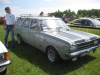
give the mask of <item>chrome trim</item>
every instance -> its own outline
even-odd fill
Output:
[[[75,52],[67,54],[69,53],[66,53],[65,56],[73,57],[77,56],[76,57],[83,53],[92,51],[98,47],[100,46],[94,46],[87,49],[85,49]]]
[[[6,66],[10,64],[12,62],[9,60],[1,62],[0,63],[0,68]]]

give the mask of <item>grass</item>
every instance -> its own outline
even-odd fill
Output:
[[[93,29],[87,28],[81,27],[83,28],[77,27],[70,27],[73,29],[83,31],[90,33],[92,33],[100,36],[100,29]]]
[[[8,66],[8,70],[6,75],[100,75],[100,49],[99,47],[97,51],[94,55],[91,51],[90,55],[80,58],[79,57],[77,61],[73,62],[70,60],[67,61],[63,61],[57,64],[53,64],[49,62],[46,56],[46,54],[35,48],[27,44],[22,45],[18,45],[16,41],[15,46],[15,48],[14,49],[10,48],[11,40],[10,36],[9,39],[9,49],[8,47],[9,55],[9,59],[13,62]],[[0,25],[0,39],[4,44],[4,33],[3,26]]]

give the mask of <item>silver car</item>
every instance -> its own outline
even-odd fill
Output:
[[[21,43],[25,42],[33,46],[46,53],[48,58],[50,62],[55,63],[59,61],[61,59],[65,60],[72,59],[73,61],[77,60],[77,57],[81,57],[87,55],[91,51],[95,52],[98,47],[98,46],[100,42],[100,36],[99,36],[92,34],[80,31],[70,29],[60,18],[46,17],[30,17],[26,18],[22,17],[18,19],[16,27],[15,33],[18,39],[18,44],[23,44]]]

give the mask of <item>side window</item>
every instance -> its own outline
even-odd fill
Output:
[[[91,26],[92,25],[91,21],[87,20],[85,20],[85,22],[84,26]]]
[[[48,28],[47,23],[47,22],[43,20],[39,20],[39,27],[40,25],[39,30],[41,31],[46,30]]]
[[[88,19],[88,24],[89,26],[93,26],[92,22],[89,20]]]
[[[29,28],[32,22],[32,20],[30,19],[26,19],[26,20],[23,25],[23,27],[28,28]]]
[[[81,20],[78,20],[74,22],[74,25],[81,25]]]
[[[18,26],[22,26],[24,21],[26,20],[24,19],[18,19],[17,24]]]
[[[80,23],[81,21],[82,20],[79,20],[75,21],[75,23]]]
[[[86,26],[86,24],[87,20],[82,20],[81,23],[82,26]]]
[[[37,30],[38,30],[38,20],[33,20],[31,25],[30,28],[30,29]]]

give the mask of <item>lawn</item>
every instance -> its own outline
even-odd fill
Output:
[[[73,29],[83,31],[90,33],[92,33],[100,36],[100,29],[94,29],[81,27],[70,27]]]
[[[72,60],[64,61],[63,61],[57,64],[53,64],[49,62],[46,56],[46,54],[31,46],[27,44],[22,45],[18,45],[16,41],[15,47],[14,49],[10,48],[11,40],[10,35],[9,37],[9,49],[8,47],[9,55],[9,59],[13,62],[8,66],[8,70],[6,75],[100,75],[100,48],[98,48],[97,52],[95,54],[91,52],[90,55],[80,58],[78,58],[78,60],[74,62],[70,61]],[[0,25],[0,39],[4,44],[4,32],[3,27],[4,26]]]

